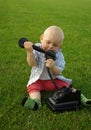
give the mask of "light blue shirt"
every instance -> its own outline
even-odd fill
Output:
[[[39,52],[35,50],[33,50],[33,52],[37,61],[37,66],[32,67],[31,72],[31,73],[27,86],[28,86],[33,83],[39,79],[44,80],[50,80],[50,78],[47,71],[45,64],[45,59],[46,61],[45,54],[40,52]],[[58,75],[52,75],[52,76],[54,79],[57,78],[61,80],[65,81],[71,84],[72,82],[72,80],[70,79],[65,78],[62,74],[63,69],[64,71],[65,66],[65,62],[64,57],[62,51],[62,49],[58,49],[58,51],[56,53],[56,57],[55,64],[60,70],[60,74]],[[40,46],[41,46],[41,43],[38,43],[35,45]]]

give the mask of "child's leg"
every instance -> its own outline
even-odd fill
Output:
[[[91,99],[87,99],[82,93],[81,96],[81,101],[84,106],[91,106]]]
[[[85,106],[91,106],[91,99],[86,98],[81,92],[81,103]],[[73,89],[73,93],[74,92],[77,90],[75,88],[71,88]]]
[[[39,106],[40,108],[41,104],[41,96],[40,92],[36,91],[37,92],[33,92],[29,94],[29,97],[34,100],[36,101],[36,102]]]
[[[91,106],[91,99],[87,99],[81,92],[81,103],[85,106]],[[73,91],[76,91],[75,87],[74,89],[73,87]]]
[[[31,92],[33,93],[29,93],[29,96],[26,101],[24,105],[26,107],[31,109],[36,110],[41,107],[41,97],[40,92]]]
[[[36,82],[32,84],[27,87],[27,91],[29,95],[29,96],[26,100],[24,104],[24,106],[34,110],[36,110],[41,107],[41,96],[40,92],[43,90],[43,86],[40,80],[36,81]]]

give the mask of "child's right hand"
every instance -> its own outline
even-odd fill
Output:
[[[24,42],[24,47],[28,52],[32,52],[33,50],[33,46],[32,48],[33,43],[28,41]]]

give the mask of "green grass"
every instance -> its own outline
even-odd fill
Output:
[[[23,96],[28,93],[26,91],[26,86],[30,73],[30,68],[27,64],[26,59],[26,51],[18,46],[17,42],[20,37],[27,37],[30,41],[37,42],[39,41],[39,37],[46,28],[51,25],[56,25],[60,26],[64,30],[65,36],[64,44],[63,46],[63,50],[67,64],[65,69],[63,73],[65,76],[73,79],[73,83],[76,88],[81,89],[86,96],[90,98],[91,96],[91,37],[91,0],[75,0],[77,1],[69,0],[47,0],[49,1],[41,0],[0,0],[0,130],[91,130],[91,108],[84,108],[79,111],[75,112],[68,112],[56,114],[51,111],[46,105],[44,100],[46,96],[51,95],[47,93],[44,93],[42,104],[43,104],[42,109],[37,111],[33,111],[23,108],[20,104]]]

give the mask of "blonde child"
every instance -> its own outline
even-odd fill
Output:
[[[51,26],[47,28],[41,36],[40,39],[40,43],[37,43],[34,45],[38,46],[46,51],[51,50],[55,52],[56,54],[56,58],[55,62],[53,59],[46,59],[44,54],[35,50],[33,50],[33,46],[32,48],[33,43],[28,41],[24,42],[24,48],[26,49],[27,55],[27,61],[30,67],[31,66],[32,68],[31,73],[27,86],[27,91],[29,95],[29,96],[26,100],[24,104],[24,106],[34,110],[36,110],[41,107],[41,91],[50,91],[50,90],[54,91],[56,90],[48,74],[46,67],[48,67],[50,70],[55,81],[59,87],[60,88],[62,88],[64,86],[68,87],[72,84],[72,80],[70,79],[65,78],[62,74],[63,69],[64,71],[65,66],[65,62],[64,57],[62,51],[62,43],[64,38],[64,34],[61,28],[57,26]],[[81,94],[81,100],[84,105],[89,105],[91,104],[91,100],[89,99],[88,99]]]

